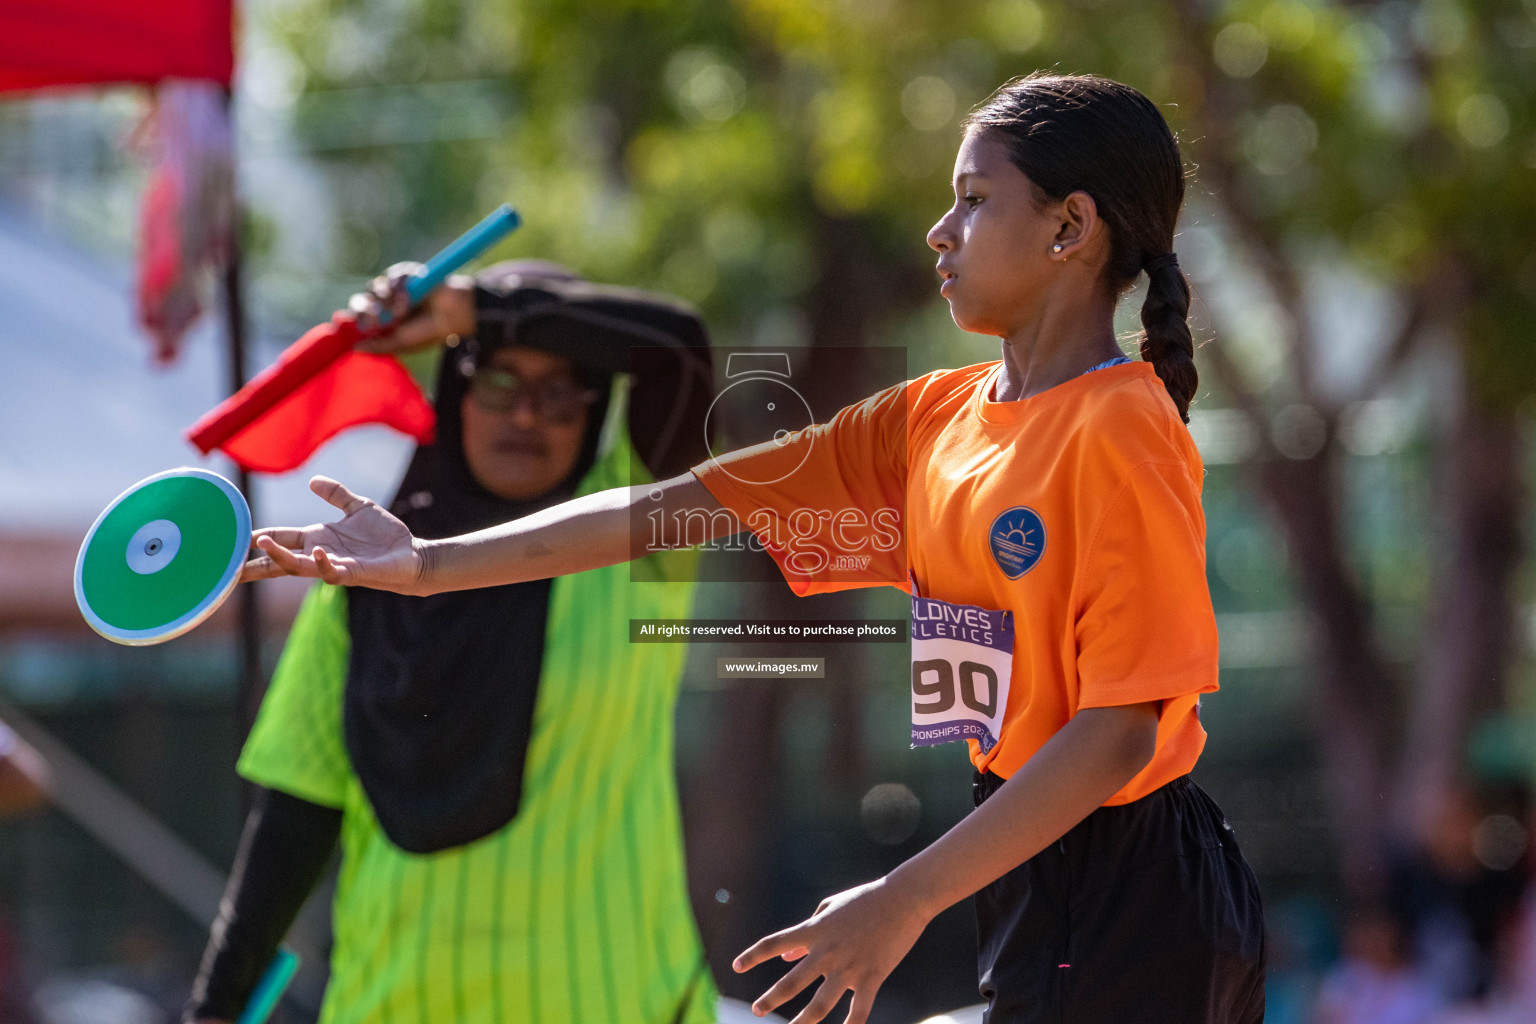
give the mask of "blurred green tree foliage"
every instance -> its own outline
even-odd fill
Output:
[[[1321,5],[1289,0],[1219,5],[1179,0],[1169,6],[1181,107],[1204,191],[1234,239],[1233,255],[1262,281],[1262,297],[1280,311],[1264,341],[1284,352],[1280,372],[1258,381],[1233,309],[1212,315],[1217,338],[1207,363],[1264,440],[1253,473],[1285,531],[1298,584],[1317,621],[1318,731],[1324,741],[1346,878],[1355,889],[1379,885],[1382,850],[1389,841],[1423,842],[1450,787],[1464,781],[1466,740],[1477,721],[1505,705],[1519,645],[1515,613],[1526,501],[1520,413],[1536,383],[1536,167],[1536,4],[1507,1]],[[1436,488],[1428,593],[1413,667],[1381,642],[1378,610],[1350,564],[1340,442],[1360,412],[1414,362],[1430,367],[1430,439]],[[1327,274],[1359,281],[1359,305],[1369,310],[1369,292],[1385,295],[1377,347],[1362,371],[1345,384],[1323,369],[1343,341],[1317,313]]]

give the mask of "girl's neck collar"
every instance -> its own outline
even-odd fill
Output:
[[[1122,353],[1112,334],[1107,334],[1090,342],[1086,339],[1067,345],[1019,345],[1003,340],[1001,368],[987,397],[1003,401],[1024,400],[1045,393]]]
[[[995,423],[1012,423],[1024,416],[1049,405],[1087,393],[1096,387],[1125,381],[1138,377],[1156,377],[1151,363],[1133,359],[1128,362],[1094,368],[1027,397],[1009,400],[997,400],[995,396],[1004,365],[1000,360],[986,375],[975,393],[975,407],[978,417],[984,421]]]

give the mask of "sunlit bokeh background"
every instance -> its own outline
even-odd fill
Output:
[[[1418,998],[1424,1021],[1536,1020],[1536,914],[1530,894],[1536,619],[1529,558],[1536,347],[1536,3],[1531,0],[977,0],[249,0],[241,5],[233,112],[249,372],[258,369],[392,261],[425,257],[503,200],[518,206],[527,224],[493,255],[554,258],[595,279],[673,292],[703,309],[716,341],[736,346],[904,347],[909,374],[996,358],[996,341],[960,334],[938,296],[923,233],[949,203],[948,178],[962,116],[1005,79],[1040,68],[1103,73],[1146,91],[1178,133],[1191,177],[1176,251],[1193,284],[1201,385],[1190,426],[1206,462],[1207,567],[1222,636],[1222,691],[1204,702],[1210,742],[1196,776],[1226,809],[1265,889],[1271,932],[1270,1021],[1377,1022],[1366,981]],[[0,101],[0,698],[74,751],[221,869],[230,863],[241,812],[233,765],[243,723],[235,615],[159,649],[119,649],[87,632],[74,611],[67,578],[80,537],[110,498],[146,474],[201,460],[180,433],[228,391],[230,373],[218,286],[173,363],[158,367],[133,311],[140,210],[152,167],[149,88],[60,89]],[[695,908],[723,991],[747,999],[759,990],[725,968],[749,941],[807,915],[824,895],[879,875],[939,835],[968,808],[970,772],[959,747],[908,750],[904,650],[855,644],[828,651],[826,680],[724,684],[714,676],[719,647],[694,647],[678,726]],[[207,931],[56,808],[0,820],[0,1021],[161,1021],[178,1014]],[[975,1002],[973,922],[964,906],[941,916],[882,991],[874,1020],[902,1024]],[[373,427],[337,440],[301,472],[252,484],[258,521],[309,522],[324,512],[302,483],[315,470],[386,498],[409,456],[409,442]],[[781,586],[709,583],[700,589],[713,614],[903,617],[899,593],[794,600]],[[262,585],[264,668],[271,669],[298,591]],[[323,978],[311,973],[280,1013],[305,1021]],[[1129,295],[1119,322],[1131,347],[1140,295]]]

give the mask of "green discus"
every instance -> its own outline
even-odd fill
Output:
[[[77,604],[89,625],[108,640],[127,645],[148,645],[167,641],[190,630],[212,614],[234,588],[251,542],[251,520],[248,505],[238,489],[222,476],[202,469],[184,468],[156,474],[130,488],[111,503],[90,528],[76,560],[74,582]]]

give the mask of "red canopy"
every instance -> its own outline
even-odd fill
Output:
[[[56,86],[138,82],[151,84],[166,78],[207,79],[229,86],[233,71],[232,0],[3,0],[0,4],[0,92],[21,91]]]

